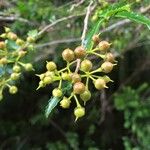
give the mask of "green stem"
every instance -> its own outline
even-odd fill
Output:
[[[81,107],[81,106],[75,94],[74,96],[76,102],[77,106],[77,107]]]

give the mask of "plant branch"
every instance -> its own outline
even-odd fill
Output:
[[[44,33],[46,32],[51,28],[61,22],[72,19],[78,17],[83,16],[86,14],[84,13],[80,13],[82,14],[72,15],[65,17],[61,18],[46,26],[38,33],[38,36],[40,36]]]

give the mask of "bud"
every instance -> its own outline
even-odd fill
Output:
[[[16,39],[17,41],[17,35],[15,33],[11,32],[10,31],[7,35],[7,38],[15,41]]]
[[[55,88],[52,92],[52,93],[54,97],[61,97],[62,95],[63,94],[61,89]]]
[[[48,76],[49,77],[44,77],[43,81],[45,85],[46,84],[49,84],[53,82],[53,81],[52,77]]]
[[[114,64],[113,64],[110,62],[106,62],[108,61],[104,62],[101,66],[102,71],[106,73],[108,73],[112,71]]]
[[[48,62],[47,61],[46,67],[48,71],[53,71],[57,68],[56,64],[52,61]]]
[[[97,79],[94,83],[96,89],[100,90],[106,88],[107,88],[105,80],[102,78],[98,78],[100,79]]]
[[[100,51],[105,52],[109,49],[111,44],[110,44],[106,41],[101,41],[98,46]]]
[[[24,65],[24,67],[26,71],[30,71],[34,70],[32,64],[30,63],[28,63]]]
[[[84,116],[85,114],[85,108],[83,107],[76,107],[74,110],[74,114],[76,118],[75,121],[77,121],[77,119]]]
[[[86,53],[86,51],[83,46],[79,46],[77,47],[76,47],[74,51],[76,58],[81,58],[85,57]]]
[[[13,70],[15,73],[19,73],[21,71],[21,67],[17,65],[15,65],[13,66]]]
[[[92,66],[92,62],[90,60],[86,59],[82,61],[81,64],[80,69],[85,72],[87,72],[91,70],[93,65]]]
[[[81,76],[79,74],[75,73],[73,73],[72,76],[72,82],[74,83],[82,81],[81,80]]]
[[[5,42],[1,41],[0,42],[0,49],[2,49],[3,50],[6,46]]]
[[[13,80],[18,80],[20,76],[20,73],[12,73],[10,77],[12,81]]]
[[[74,60],[74,52],[73,51],[69,49],[65,49],[62,53],[62,56],[64,60],[69,62],[73,60]]]
[[[89,99],[90,101],[91,96],[91,92],[89,90],[85,90],[84,93],[80,94],[80,98],[84,101],[85,104]]]
[[[16,94],[18,92],[18,88],[15,86],[10,86],[9,89],[9,93],[12,94]]]
[[[75,94],[80,94],[84,93],[85,89],[85,85],[81,82],[76,82],[73,86],[73,90]]]
[[[65,109],[69,108],[70,106],[71,101],[67,98],[65,96],[60,102],[60,106]]]
[[[4,57],[0,59],[0,64],[4,65],[7,64],[8,60],[7,62],[7,58]]]

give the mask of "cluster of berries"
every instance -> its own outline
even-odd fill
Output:
[[[74,114],[76,118],[76,120],[81,117],[85,115],[85,108],[80,104],[79,99],[84,102],[84,106],[91,98],[91,93],[89,87],[89,80],[92,80],[94,85],[97,90],[101,90],[102,89],[107,88],[107,83],[113,81],[106,75],[102,75],[104,76],[97,75],[99,72],[104,73],[110,73],[112,70],[114,66],[116,61],[115,62],[114,55],[110,52],[108,52],[109,49],[111,44],[106,41],[101,41],[98,35],[94,35],[92,39],[94,43],[92,50],[87,50],[82,46],[80,46],[76,47],[74,51],[68,48],[63,51],[62,53],[62,57],[65,62],[66,60],[66,67],[60,70],[57,69],[57,66],[53,61],[47,62],[46,66],[47,70],[46,72],[39,75],[40,80],[38,89],[52,83],[56,81],[59,81],[58,87],[54,89],[53,88],[52,94],[55,98],[56,97],[60,99],[60,106],[65,109],[69,108],[72,100],[73,98],[76,102],[76,107],[74,110]],[[99,57],[102,59],[102,63],[97,69],[93,70],[93,63],[87,58],[92,55],[94,55]],[[72,91],[69,96],[67,96],[63,93],[62,84],[63,81],[67,81],[71,83],[72,85]],[[74,64],[76,64],[76,69],[73,68]]]
[[[14,84],[16,84],[13,82],[19,79],[21,75],[21,71],[26,70],[24,71],[29,71],[33,70],[33,67],[31,63],[23,63],[21,60],[33,46],[32,44],[33,40],[33,38],[31,37],[27,37],[27,41],[26,39],[25,41],[20,38],[8,28],[5,28],[5,33],[1,34],[0,37],[1,38],[4,40],[0,41],[0,66],[1,70],[0,75],[0,101],[3,97],[3,92],[4,88],[8,87],[9,88],[9,92],[10,94],[14,94],[17,93],[18,89]]]

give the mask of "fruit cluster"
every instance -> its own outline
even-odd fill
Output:
[[[80,46],[76,47],[74,51],[68,48],[63,51],[62,53],[62,57],[65,62],[66,60],[66,67],[60,70],[57,69],[57,66],[53,61],[47,62],[46,67],[47,71],[37,76],[39,76],[40,80],[38,89],[52,83],[56,81],[59,81],[58,87],[54,89],[53,88],[52,94],[55,98],[56,97],[60,99],[60,106],[65,109],[69,108],[71,103],[72,99],[74,99],[76,103],[76,107],[74,110],[74,114],[76,118],[76,120],[81,117],[85,115],[85,108],[80,104],[79,99],[84,102],[84,106],[91,98],[91,93],[89,87],[89,80],[92,80],[94,85],[97,90],[101,90],[102,89],[107,88],[107,83],[113,81],[106,75],[96,75],[100,73],[110,73],[112,70],[116,62],[112,53],[108,51],[110,47],[111,44],[106,41],[101,41],[98,35],[94,35],[92,39],[94,44],[92,50],[87,50],[82,46]],[[69,96],[67,96],[63,93],[62,84],[63,81],[67,81],[71,83],[72,85],[72,91]],[[92,56],[90,55],[94,55],[102,59],[102,63],[97,69],[93,70],[93,64],[91,60],[89,60],[89,56]],[[76,63],[76,69],[72,69],[75,67],[73,67]]]
[[[10,94],[14,94],[17,93],[18,89],[15,85],[15,81],[19,79],[21,75],[21,71],[26,70],[24,71],[29,71],[33,70],[33,67],[31,63],[23,63],[21,60],[28,52],[32,47],[33,49],[32,41],[33,43],[33,38],[28,36],[26,40],[23,40],[20,38],[13,32],[8,28],[5,28],[5,33],[1,34],[0,37],[3,40],[1,41],[0,42],[0,101],[3,97],[3,90],[7,87],[9,88],[9,92]]]

